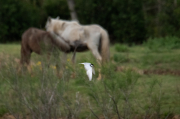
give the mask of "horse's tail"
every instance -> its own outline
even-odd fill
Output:
[[[28,58],[30,54],[30,50],[27,43],[28,41],[28,36],[29,38],[32,33],[30,32],[32,32],[32,28],[30,28],[25,31],[24,32],[21,37],[21,53],[20,64],[23,65],[25,63],[29,63],[29,62]]]
[[[101,31],[101,43],[100,47],[101,45],[100,51],[102,58],[102,62],[108,62],[110,58],[109,44],[109,37],[107,31],[106,32],[103,28]]]

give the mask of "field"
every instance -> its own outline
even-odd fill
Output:
[[[46,60],[46,56],[40,56],[33,53],[31,59],[32,72],[30,73],[24,70],[20,73],[17,72],[18,63],[20,58],[20,44],[1,44],[0,47],[0,117],[4,118],[10,116],[19,119],[25,118],[34,119],[59,119],[65,118],[84,119],[82,118],[91,119],[97,118],[102,119],[117,119],[115,118],[124,119],[172,119],[170,118],[178,119],[180,114],[180,49],[177,43],[168,43],[162,46],[160,39],[159,42],[155,41],[145,43],[141,45],[130,46],[119,44],[115,44],[110,47],[111,57],[109,63],[102,66],[102,80],[98,81],[97,79],[98,75],[98,66],[95,59],[90,52],[77,53],[75,69],[72,65],[71,60],[72,54],[68,54],[67,63],[63,72],[63,76],[60,78],[56,76],[56,70],[55,61],[59,61],[59,65],[62,66],[61,59],[58,55],[55,59],[53,56],[50,60],[50,65],[48,68],[48,61]],[[82,62],[92,62],[95,66],[96,73],[93,77],[93,81],[89,81],[85,73],[83,65],[77,64]],[[75,78],[72,78],[72,72],[75,72]]]

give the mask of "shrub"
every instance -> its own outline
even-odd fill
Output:
[[[6,105],[1,105],[0,108],[0,117],[4,115],[4,114],[8,112],[8,109],[4,106]]]
[[[170,37],[166,37],[162,38],[164,37],[158,38],[149,38],[146,42],[142,43],[150,49],[154,51],[157,51],[168,50],[180,48],[180,38],[173,36],[168,36]]]
[[[54,18],[56,18],[58,15],[61,19],[65,19],[70,20],[70,15],[69,11],[70,12],[68,8],[67,1],[65,0],[47,0],[45,1],[44,2],[43,9],[44,9],[47,15],[46,19],[45,17],[45,23],[46,21],[48,16],[50,16]]]
[[[38,8],[32,5],[26,1],[18,0],[7,0],[3,1],[0,1],[1,6],[0,9],[0,18],[1,16],[0,23],[0,27],[2,24],[2,28],[0,30],[0,42],[5,42],[9,41],[10,42],[20,40],[21,36],[22,33],[28,28],[33,26],[36,27],[42,27],[41,21],[41,17],[42,19],[44,13]],[[43,26],[44,28],[44,23]]]
[[[128,52],[129,50],[127,45],[119,44],[115,44],[115,50],[118,52]]]
[[[115,61],[120,63],[124,62],[128,62],[129,60],[128,56],[127,55],[119,54],[114,54],[113,58],[114,60]]]
[[[142,0],[136,0],[138,1],[130,0],[115,0],[111,1],[107,0],[90,0],[92,1],[77,0],[76,3],[76,8],[80,23],[85,24],[98,24],[107,29],[110,35],[111,36],[112,36],[114,41],[119,42],[124,42],[130,44],[137,43],[141,43],[145,38],[146,34],[145,25],[144,26],[145,21],[143,15],[142,4]]]

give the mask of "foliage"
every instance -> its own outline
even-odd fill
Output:
[[[19,0],[7,0],[5,1],[0,1],[1,6],[0,9],[0,18],[1,18],[0,22],[0,26],[2,26],[0,30],[0,42],[15,41],[20,40],[20,37],[23,32],[29,27],[37,26],[42,28],[41,19],[44,14],[44,12],[42,11],[40,11],[40,9],[34,6],[29,4],[27,1]]]
[[[142,3],[141,0],[138,0],[138,2],[134,2],[133,0],[127,1],[125,0],[121,1],[117,0],[111,1],[105,0],[107,1],[98,0],[100,1],[92,0],[87,1],[81,0],[76,0],[76,8],[80,23],[85,24],[98,24],[105,28],[113,39],[110,39],[116,42],[125,42],[130,44],[135,43],[141,43],[145,38],[145,33],[144,21],[141,6]],[[0,42],[13,41],[20,41],[20,37],[24,30],[29,27],[33,27],[44,28],[44,26],[48,16],[55,17],[60,16],[60,18],[70,20],[70,12],[68,8],[66,0],[47,0],[43,2],[40,0],[29,0],[25,1],[21,0],[8,0],[6,1],[1,1],[1,6],[0,11],[1,9],[0,17],[2,18],[0,21],[1,26],[0,37]]]
[[[178,70],[180,57],[179,54],[179,49],[172,49],[168,52],[155,52],[149,49],[145,46],[136,46],[128,47],[128,58],[130,59],[134,58],[137,61],[130,60],[128,62],[120,62],[113,59],[107,64],[102,65],[101,71],[102,73],[102,81],[95,80],[98,76],[98,65],[92,57],[89,52],[81,53],[77,53],[77,64],[74,70],[74,68],[70,62],[71,55],[68,55],[67,63],[61,78],[56,76],[56,66],[52,63],[58,60],[61,66],[61,59],[50,57],[50,64],[46,57],[33,54],[31,60],[32,73],[27,72],[24,70],[20,73],[17,72],[18,63],[16,61],[19,56],[20,46],[16,44],[11,45],[7,44],[8,45],[0,45],[0,61],[1,59],[0,68],[0,114],[9,113],[16,117],[29,118],[55,118],[53,119],[62,118],[135,118],[133,117],[142,118],[166,118],[173,117],[180,114],[179,101],[179,77]],[[95,64],[96,75],[93,75],[93,80],[89,82],[83,65],[79,65],[78,63],[87,61]],[[126,55],[127,52],[119,52],[115,50],[115,46],[111,46],[111,54],[122,55],[120,56]],[[158,71],[165,69],[169,69],[170,72],[166,72],[158,75],[159,72],[154,72],[146,73],[147,69],[150,71],[154,69]],[[72,79],[72,71],[76,72],[76,77]]]
[[[144,24],[143,12],[141,7],[142,1],[140,0],[136,1],[130,0],[117,0],[111,1],[105,0],[107,1],[101,0],[97,0],[99,1],[94,0],[88,1],[81,0],[77,0],[76,2],[77,8],[76,6],[79,19],[80,22],[84,24],[94,23],[99,24],[108,30],[109,34],[114,38],[110,40],[112,40],[116,42],[124,42],[129,44],[136,43],[141,43],[144,39],[145,41],[145,36],[146,32]]]
[[[144,41],[144,45],[148,47],[150,50],[157,51],[161,51],[165,50],[176,49],[180,48],[180,38],[173,36],[169,37],[159,38],[149,38],[145,43]]]
[[[5,105],[1,105],[0,112],[0,117],[7,113],[8,111],[8,110]]]
[[[65,18],[65,19],[69,19],[69,16],[67,4],[65,0],[58,1],[56,0],[48,0],[43,2],[43,3],[37,0],[38,1],[34,1],[28,0],[27,1],[21,0],[8,0],[4,1],[0,1],[1,6],[0,9],[0,27],[1,25],[0,34],[0,42],[8,42],[19,41],[21,40],[21,36],[24,31],[30,27],[35,27],[39,28],[44,29],[45,23],[47,19],[48,16],[55,17],[59,16],[59,15]],[[59,8],[60,10],[57,9]],[[68,12],[63,12],[66,11]]]
[[[43,8],[45,11],[47,15],[45,18],[45,20],[47,20],[47,16],[49,16],[55,18],[58,16],[63,19],[70,20],[70,15],[69,10],[67,5],[67,1],[65,0],[46,0],[44,4],[43,3]]]
[[[180,0],[173,0],[175,1],[169,0],[164,1],[152,0],[143,0],[143,6],[144,16],[146,23],[145,21],[145,26],[147,30],[147,32],[146,36],[149,37],[160,37],[171,36],[175,36],[180,37],[180,30],[178,26],[179,26],[180,22],[179,18],[180,14],[180,7],[179,9],[180,4]]]
[[[135,44],[144,42],[148,38],[164,37],[169,36],[173,36],[180,37],[180,31],[179,27],[180,23],[179,16],[180,18],[180,0],[168,0],[164,1],[152,0],[116,0],[108,1],[110,0],[86,0],[88,1],[80,0],[75,0],[75,8],[78,17],[81,24],[98,24],[107,30],[110,36],[111,41],[118,43]],[[1,25],[0,34],[0,42],[7,42],[20,41],[21,35],[27,28],[32,27],[36,27],[44,29],[45,24],[48,16],[54,17],[61,16],[59,17],[66,20],[70,20],[70,12],[67,4],[67,0],[12,0],[1,0],[0,3],[0,27]]]
[[[129,50],[127,45],[123,44],[115,44],[115,46],[114,46],[116,51],[119,52],[128,52]]]
[[[114,54],[113,57],[114,61],[121,63],[124,62],[128,62],[129,60],[128,55],[127,54],[123,55],[125,54]]]

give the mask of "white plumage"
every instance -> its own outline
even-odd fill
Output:
[[[81,63],[79,64],[83,64],[85,69],[86,69],[86,73],[89,79],[90,82],[92,79],[92,73],[95,74],[94,68],[93,64],[89,63]]]

